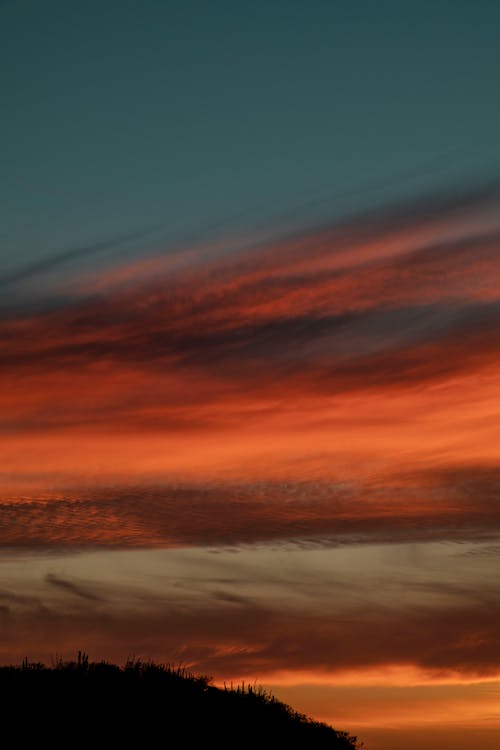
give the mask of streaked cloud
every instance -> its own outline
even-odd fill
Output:
[[[132,649],[138,656],[180,662],[221,679],[243,679],[256,674],[260,680],[290,683],[294,680],[326,682],[371,672],[373,682],[376,669],[401,670],[401,684],[462,682],[498,678],[500,670],[496,624],[500,611],[498,589],[487,546],[480,542],[428,542],[356,545],[326,549],[281,548],[268,545],[236,551],[204,548],[116,552],[108,551],[3,559],[0,564],[0,580],[7,576],[17,592],[1,600],[10,608],[4,628],[2,659],[26,646],[22,636],[38,621],[37,635],[30,639],[33,657],[46,659],[51,650],[85,648],[96,658],[106,655],[123,661]],[[485,556],[460,556],[463,549],[487,551]],[[378,683],[384,685],[384,675],[380,672]]]
[[[55,493],[5,494],[1,501],[2,524],[0,543],[1,547],[61,549],[103,547],[173,547],[199,545],[234,545],[291,541],[304,547],[382,541],[411,541],[439,539],[486,539],[494,535],[500,526],[499,470],[485,467],[471,467],[468,471],[442,467],[439,472],[375,478],[355,483],[326,481],[208,482],[204,484],[102,485],[85,489],[71,488]],[[50,578],[52,585],[66,585],[62,579]]]
[[[50,584],[85,600],[92,601],[101,601],[101,598],[94,593],[88,590],[84,587],[73,582],[60,577],[52,573],[48,573],[45,578],[45,581]]]
[[[0,323],[2,390],[0,394],[3,526],[0,542],[16,547],[143,546],[252,543],[294,539],[308,543],[349,539],[479,537],[498,528],[496,492],[499,451],[500,238],[498,185],[491,184],[478,189],[428,198],[244,247],[205,247],[130,263],[102,274],[71,282],[72,298],[49,309],[11,310]]]

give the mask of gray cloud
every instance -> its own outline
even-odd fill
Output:
[[[71,261],[94,256],[132,240],[137,239],[141,239],[147,236],[150,231],[143,231],[131,232],[119,235],[109,240],[102,241],[67,250],[49,255],[28,264],[10,272],[0,275],[0,289],[34,278],[49,271],[53,270]]]
[[[72,581],[57,576],[54,574],[50,573],[45,576],[45,581],[51,585],[56,587],[76,596],[89,601],[99,602],[104,600],[102,598],[86,588]]]
[[[228,591],[220,590],[212,591],[212,595],[215,600],[236,604],[243,605],[247,606],[251,600],[247,597],[241,596]]]
[[[30,643],[30,659],[46,659],[49,652],[72,655],[83,646],[95,660],[103,657],[123,662],[131,652],[143,658],[155,658],[188,665],[196,671],[224,679],[249,675],[262,679],[277,670],[317,670],[323,674],[345,669],[383,668],[387,665],[411,664],[442,676],[448,672],[470,677],[496,675],[500,667],[499,639],[496,624],[500,616],[499,598],[489,598],[487,608],[465,601],[453,607],[407,606],[360,606],[341,617],[246,604],[236,607],[220,601],[213,607],[176,608],[168,604],[155,612],[118,614],[87,609],[35,617],[28,614],[12,623],[7,620],[2,640],[0,659],[22,657]]]

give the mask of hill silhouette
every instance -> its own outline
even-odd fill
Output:
[[[352,750],[358,747],[355,737],[309,718],[281,702],[264,690],[248,685],[220,688],[213,686],[207,677],[193,675],[184,669],[148,662],[130,661],[123,667],[105,662],[89,662],[85,654],[79,653],[77,662],[58,661],[52,668],[25,660],[21,666],[0,667],[0,703],[5,725],[14,726],[18,742],[42,744],[48,741],[54,746],[130,747],[153,748],[212,748],[279,747],[343,750]]]

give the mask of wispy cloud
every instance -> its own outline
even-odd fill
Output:
[[[486,475],[497,462],[500,322],[500,192],[496,183],[478,189],[427,198],[234,251],[187,252],[185,262],[172,264],[172,257],[139,262],[111,272],[105,284],[49,311],[11,312],[0,325],[2,388],[0,398],[3,465],[14,487],[3,492],[4,544],[97,544],[140,545],[244,542],[274,539],[391,532],[417,534],[416,528],[463,528],[497,526],[496,503],[446,505],[457,489],[429,477],[455,465],[483,467]],[[21,499],[18,490],[29,472],[46,476],[45,489],[71,477],[71,489],[53,502]],[[294,487],[308,486],[300,502],[273,484],[280,477]],[[391,488],[391,478],[407,471],[421,477],[416,482]],[[267,482],[266,503],[261,503],[253,481]],[[380,495],[374,496],[373,476],[382,475]],[[78,487],[77,476],[88,476],[89,492]],[[311,483],[318,480],[330,488],[328,498]],[[229,474],[237,483],[235,494],[223,478]],[[113,475],[115,490],[106,490],[107,475]],[[401,513],[390,504],[399,492]],[[435,508],[428,499],[433,491],[439,498]],[[357,484],[356,493],[345,491],[348,482]],[[385,511],[379,497],[392,498]],[[59,255],[47,263],[65,262]],[[220,484],[207,487],[216,476]]]
[[[23,281],[30,280],[75,260],[88,259],[132,240],[144,239],[150,232],[142,230],[117,236],[111,239],[77,247],[46,255],[40,259],[19,267],[7,273],[0,275],[0,289],[11,286]]]
[[[8,600],[11,611],[5,620],[0,659],[26,648],[26,633],[30,632],[31,658],[46,658],[47,653],[64,650],[68,653],[84,644],[96,659],[104,656],[124,661],[132,648],[138,656],[180,662],[220,679],[239,679],[258,674],[260,680],[282,679],[287,675],[302,679],[334,682],[338,674],[399,667],[424,681],[487,679],[500,675],[497,629],[500,603],[494,575],[486,560],[457,558],[461,545],[425,544],[412,546],[341,549],[325,552],[293,551],[285,555],[275,548],[212,555],[207,550],[156,552],[100,553],[94,561],[89,553],[83,561],[65,556],[65,565],[72,569],[87,569],[87,581],[82,590],[78,575],[44,577],[48,588],[39,592],[51,606],[42,610],[35,599]],[[222,587],[217,581],[230,564],[233,578]],[[35,583],[17,572],[21,590]],[[95,587],[98,576],[102,598],[87,596]],[[54,561],[37,561],[43,570]],[[130,583],[130,565],[136,572]],[[419,556],[417,565],[410,555]]]
[[[52,573],[48,573],[45,578],[45,581],[52,586],[61,589],[85,600],[97,602],[102,600],[102,598],[78,583],[60,577]]]

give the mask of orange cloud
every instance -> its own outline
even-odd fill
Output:
[[[219,481],[252,482],[357,482],[360,496],[377,476],[386,488],[395,474],[421,472],[422,488],[400,491],[402,516],[436,519],[423,471],[456,465],[494,467],[499,458],[500,229],[492,218],[499,194],[492,188],[471,196],[460,196],[382,212],[234,252],[222,247],[193,250],[116,269],[93,288],[88,279],[70,301],[7,314],[0,326],[2,390],[1,395],[0,457],[4,478],[14,495],[38,483],[40,493],[72,486],[67,505],[53,504],[63,538],[64,523],[80,524],[88,509],[72,500],[82,496],[78,484],[119,485],[118,498],[130,485]],[[133,543],[186,542],[187,532],[155,535],[120,518],[124,537]],[[256,504],[242,525],[253,525],[286,530],[286,503],[274,525]],[[307,533],[319,533],[320,522],[333,534],[335,526],[319,503],[306,523]],[[29,512],[15,501],[21,524],[28,523]],[[100,544],[117,540],[104,529],[98,533]],[[26,538],[37,539],[49,532],[50,523]],[[288,534],[299,522],[291,513]]]

